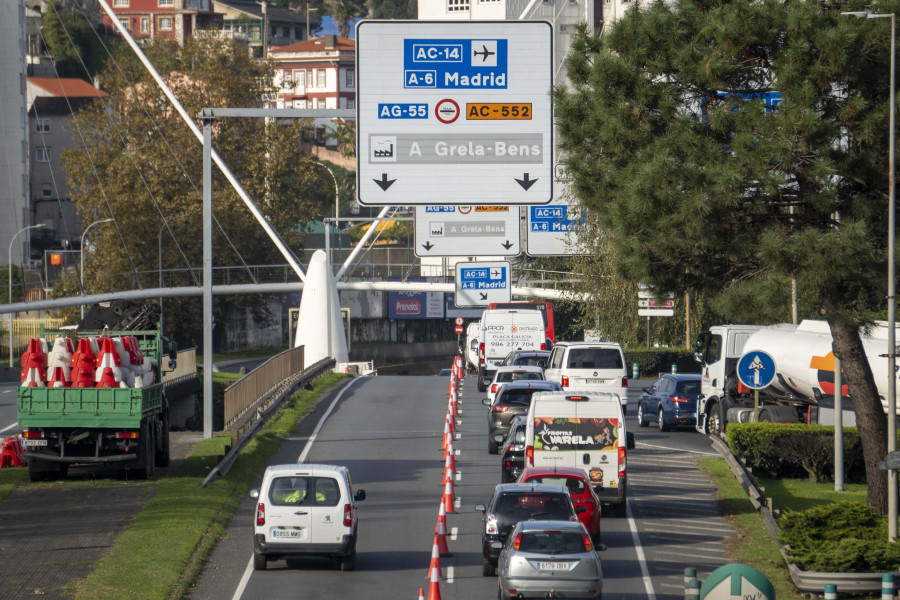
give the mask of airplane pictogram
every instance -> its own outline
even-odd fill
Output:
[[[473,50],[473,55],[477,57],[479,55],[483,56],[482,62],[486,62],[488,58],[496,53],[487,49],[486,45],[483,44],[483,51],[480,52],[476,50]]]

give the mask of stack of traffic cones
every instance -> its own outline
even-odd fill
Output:
[[[123,372],[119,355],[112,338],[102,338],[100,344],[100,351],[96,358],[96,370],[95,375],[96,387],[118,387],[123,380]]]
[[[22,387],[45,387],[47,362],[46,343],[41,339],[37,338],[33,338],[29,341],[28,348],[21,358],[21,377]]]

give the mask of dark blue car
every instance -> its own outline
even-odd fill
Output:
[[[641,427],[647,426],[651,420],[656,422],[661,431],[667,431],[674,426],[693,426],[696,421],[697,399],[701,389],[701,376],[696,374],[674,374],[661,376],[651,387],[645,389],[638,402],[637,419]]]

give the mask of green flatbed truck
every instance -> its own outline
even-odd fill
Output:
[[[143,355],[151,359],[156,377],[153,385],[141,388],[19,387],[17,397],[17,413],[27,457],[30,480],[34,481],[66,477],[69,465],[113,465],[124,469],[129,476],[143,479],[151,477],[155,466],[167,466],[169,461],[169,435],[168,404],[161,381],[161,362],[164,358],[161,335],[155,330],[109,332],[110,337],[125,335],[136,337]],[[73,333],[64,331],[46,331],[41,334],[50,341],[58,336]],[[101,332],[77,331],[77,337],[99,336]],[[167,355],[172,369],[174,358],[173,352]]]

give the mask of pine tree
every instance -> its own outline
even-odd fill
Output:
[[[851,19],[840,15],[851,3],[837,2],[754,0],[687,0],[635,6],[601,38],[579,34],[567,64],[571,87],[555,91],[559,133],[576,197],[590,212],[595,227],[585,239],[604,233],[615,247],[621,274],[634,282],[647,282],[665,291],[700,290],[708,294],[716,311],[734,320],[785,320],[790,277],[795,277],[816,313],[828,321],[854,405],[863,443],[870,507],[886,512],[886,478],[875,466],[886,454],[886,419],[860,339],[859,328],[882,314],[886,267],[887,158],[890,30],[886,22]],[[897,2],[876,2],[871,12],[895,12]]]

